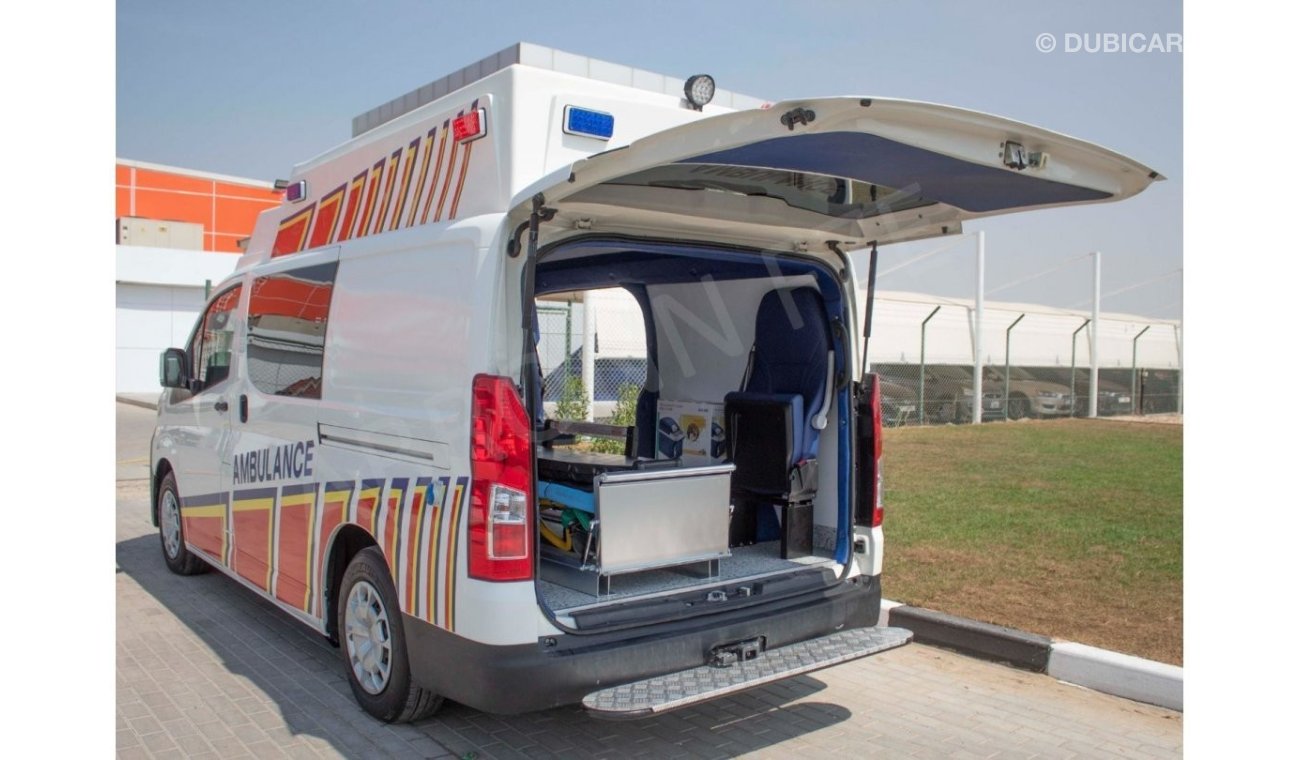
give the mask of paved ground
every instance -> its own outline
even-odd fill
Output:
[[[573,707],[509,717],[489,716],[449,702],[434,718],[413,725],[390,727],[371,720],[353,703],[337,653],[322,638],[217,572],[186,578],[170,574],[161,560],[158,537],[148,522],[145,456],[154,413],[118,403],[117,576],[117,749],[120,757],[357,757],[566,758],[792,756],[1008,758],[1179,757],[1182,750],[1182,715],[1058,683],[1051,679],[916,645],[651,719],[631,722],[596,721]]]

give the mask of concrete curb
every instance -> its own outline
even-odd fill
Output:
[[[1043,672],[1047,669],[1052,643],[1051,639],[1039,635],[959,617],[932,610],[908,606],[899,606],[890,611],[890,625],[912,630],[916,641],[952,649],[962,653],[1011,665],[1036,672]]]
[[[916,642],[950,649],[972,656],[1046,674],[1065,682],[1102,692],[1179,711],[1183,709],[1183,668],[1073,642],[1058,641],[1039,635],[950,615],[889,600],[882,600],[880,624],[912,629]]]
[[[1179,711],[1183,710],[1183,668],[1072,642],[1054,642],[1047,669],[1047,674],[1060,680],[1110,694],[1153,704]]]

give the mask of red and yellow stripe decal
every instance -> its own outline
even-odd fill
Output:
[[[236,491],[232,494],[231,520],[234,545],[232,569],[239,575],[269,592],[271,588],[272,556],[274,545],[274,526],[273,519],[276,500],[276,488],[262,488]]]
[[[337,237],[340,242],[348,240],[352,237],[356,219],[357,212],[359,208],[365,181],[369,171],[368,169],[360,173],[350,182],[344,215]]]
[[[448,134],[450,130],[450,120],[445,120],[442,126],[442,134],[437,153],[437,161],[429,190],[429,194],[426,200],[421,219],[422,224],[428,221],[432,204],[437,193],[437,187],[442,170],[444,157],[444,148],[446,147]]]
[[[271,257],[295,253],[303,249],[315,208],[315,203],[288,217],[280,223],[275,240],[272,247]]]
[[[386,158],[381,158],[371,169],[371,174],[367,188],[361,221],[355,237],[364,237],[370,233],[371,221],[374,214],[384,167],[386,163]]]
[[[366,529],[384,551],[403,612],[453,632],[455,628],[459,551],[469,478],[444,476],[310,483],[248,489],[183,499],[181,512],[188,543],[281,603],[320,619],[326,615],[323,592],[327,584],[326,556],[337,530],[347,522]]]
[[[180,510],[184,535],[187,543],[224,563],[227,561],[227,548],[228,492],[182,498]]]
[[[405,529],[405,543],[404,550],[407,564],[403,573],[405,609],[411,614],[421,618],[422,612],[418,607],[420,598],[419,587],[421,577],[420,570],[424,557],[424,542],[420,541],[424,513],[430,490],[431,478],[425,477],[417,479],[413,492],[411,507]]]
[[[371,234],[375,234],[384,231],[384,226],[393,196],[393,192],[402,152],[400,148],[392,153],[388,166],[385,181],[382,204]]]
[[[276,598],[289,605],[307,612],[312,613],[312,597],[315,585],[313,573],[316,548],[316,510],[319,484],[285,485],[281,490],[276,537],[278,552],[275,557],[274,585]]]
[[[440,477],[437,482],[436,500],[432,505],[431,526],[424,543],[430,548],[429,570],[426,578],[427,582],[426,607],[425,619],[432,623],[440,623],[437,603],[439,599],[438,591],[439,583],[438,562],[442,554],[438,549],[441,545],[441,532],[443,519],[446,509],[449,490],[449,477]]]
[[[463,146],[448,138],[452,119],[445,119],[440,127],[435,126],[377,161],[345,184],[331,190],[317,203],[287,216],[281,222],[272,246],[273,257],[415,225],[433,221],[456,219],[471,162],[473,141]],[[470,106],[459,110],[458,117],[477,108],[479,101],[475,100]],[[420,160],[418,178],[415,164],[418,156]]]
[[[383,525],[383,532],[381,543],[389,562],[391,577],[395,580],[395,584],[400,582],[401,574],[399,566],[398,541],[400,530],[401,514],[404,506],[406,489],[409,481],[404,478],[394,478],[389,489]]]
[[[458,539],[462,500],[469,479],[464,477],[458,479],[450,502],[452,506],[448,523],[444,585],[445,592],[443,602],[444,606],[443,625],[449,631],[455,631],[454,619],[455,609],[454,603],[457,569]]]
[[[321,200],[315,222],[307,247],[314,248],[328,244],[333,239],[335,227],[346,187],[346,182],[329,193]]]
[[[355,506],[355,513],[349,517],[349,521],[354,522],[366,528],[373,537],[378,535],[377,521],[379,516],[381,491],[386,481],[381,480],[362,480]]]
[[[402,174],[402,180],[397,198],[397,205],[394,211],[389,227],[389,231],[396,230],[401,224],[401,219],[404,212],[409,192],[416,157],[421,138],[417,137],[408,146]]]
[[[330,538],[338,527],[348,520],[355,485],[354,481],[343,481],[325,483],[319,527],[316,533],[317,539],[316,544],[320,549],[317,557],[315,555],[316,579],[324,578],[325,551],[328,547]],[[324,612],[321,606],[321,595],[317,594],[315,609],[311,612],[317,617],[323,617]]]
[[[447,200],[452,178],[455,173],[456,160],[460,145],[458,142],[453,141],[448,162],[448,170],[443,179],[443,185],[439,197],[434,217],[435,222],[441,221],[444,207]],[[458,118],[464,115],[465,111],[458,112]]]
[[[406,223],[407,227],[413,226],[417,217],[429,170],[432,151],[438,129],[436,126],[429,130],[425,138],[425,146],[422,157],[420,173],[415,186],[415,194],[411,201],[410,214]]]

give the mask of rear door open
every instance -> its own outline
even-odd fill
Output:
[[[1020,211],[1121,200],[1136,194],[1163,177],[1149,167],[1100,146],[1045,129],[970,110],[913,101],[851,97],[783,101],[767,108],[728,113],[675,127],[574,163],[550,175],[516,196],[511,216],[516,225],[533,219],[532,251],[569,237],[598,233],[727,244],[815,257],[848,276],[853,273],[847,250],[961,233],[964,220]],[[875,255],[866,282],[866,324],[851,326],[862,339],[848,359],[862,367],[869,331]],[[878,482],[859,465],[860,525],[870,525],[880,514],[865,485]],[[854,393],[857,416],[870,407],[870,379]]]
[[[979,112],[922,102],[875,98],[837,97],[785,101],[768,107],[717,115],[668,129],[566,166],[515,196],[511,226],[531,222],[524,286],[524,365],[529,362],[533,289],[532,270],[537,250],[569,238],[597,234],[728,245],[817,258],[847,278],[854,272],[846,251],[884,244],[959,234],[965,220],[1012,212],[1120,200],[1136,194],[1163,177],[1148,167],[1105,148],[1052,131]],[[880,514],[870,493],[877,480],[860,461],[856,499],[864,507],[855,523],[869,526]],[[859,337],[845,358],[855,366],[864,365],[874,276],[867,276],[867,324],[847,326]],[[854,389],[856,417],[869,408],[870,380]],[[846,295],[852,302],[863,296],[850,290]]]
[[[538,251],[576,236],[607,235],[675,242],[716,244],[819,259],[852,283],[852,265],[845,252],[881,244],[958,234],[964,220],[1008,212],[1123,199],[1141,191],[1160,175],[1133,160],[1067,136],[972,111],[914,102],[846,97],[783,102],[770,107],[707,118],[664,131],[565,167],[515,197],[511,227],[530,228],[523,267],[522,367],[535,360],[532,317]],[[766,624],[754,624],[740,640],[721,642],[700,667],[594,692],[583,703],[598,715],[629,717],[670,709],[902,645],[912,637],[903,629],[872,627],[831,632],[773,648]],[[866,575],[879,575],[879,402],[873,377],[852,390],[854,460],[848,496],[841,501],[836,560],[848,571],[846,531],[851,532]],[[711,601],[721,610],[754,602],[738,589],[734,599],[724,587],[702,600],[683,602],[706,609]],[[532,373],[522,372],[526,398],[536,398]],[[865,353],[865,341],[843,358],[857,363]],[[650,614],[630,605],[617,614]],[[839,282],[850,302],[858,295]],[[655,597],[670,605],[678,597]]]
[[[1147,166],[1101,147],[1054,132],[975,111],[912,101],[838,97],[782,102],[768,108],[729,113],[678,126],[575,163],[540,181],[516,197],[514,216],[525,221],[539,192],[556,217],[540,230],[542,243],[578,229],[620,230],[787,250],[800,249],[823,251],[832,240],[843,250],[959,233],[962,221],[1001,213],[1123,199],[1136,194],[1161,177]]]

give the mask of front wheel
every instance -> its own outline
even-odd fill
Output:
[[[159,530],[164,559],[169,569],[176,574],[185,575],[192,575],[204,572],[208,567],[200,558],[188,550],[185,545],[184,530],[180,506],[180,499],[174,474],[168,471],[160,483],[157,497]]]
[[[1023,396],[1013,396],[1008,400],[1007,409],[1007,415],[1010,420],[1019,420],[1030,416],[1031,412],[1030,403],[1028,399]]]
[[[416,685],[411,680],[403,627],[396,593],[380,548],[372,546],[359,552],[348,565],[341,584],[337,619],[342,654],[353,694],[360,705],[375,718],[389,723],[419,720],[432,714],[441,706],[442,697]]]

